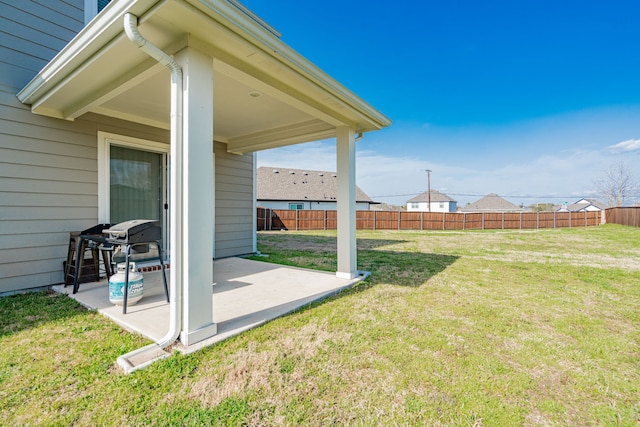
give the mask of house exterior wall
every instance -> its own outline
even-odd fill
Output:
[[[89,113],[72,122],[35,115],[15,97],[17,93],[84,25],[83,0],[55,2],[55,11],[44,2],[0,0],[0,27],[9,31],[0,31],[0,294],[63,282],[62,262],[66,259],[70,232],[85,229],[98,223],[98,161],[97,134],[101,131],[169,144],[169,131]],[[216,217],[216,257],[244,254],[253,251],[253,155],[238,156],[227,153],[225,144],[215,143],[216,164]]]
[[[253,244],[255,227],[254,190],[254,163],[253,154],[239,155],[228,153],[224,143],[214,142],[215,160],[215,216],[216,220],[215,233],[215,248],[214,257],[219,258],[250,253],[254,251]]]
[[[331,202],[325,202],[293,201],[272,201],[258,200],[258,206],[271,209],[284,210],[290,210],[290,203],[302,204],[304,210],[336,210],[337,206],[335,201]],[[356,202],[356,210],[370,210],[370,203],[364,202]]]
[[[72,223],[87,224],[87,218],[96,217],[95,196],[96,191],[95,172],[95,153],[93,164],[84,160],[92,157],[86,124],[72,124],[51,119],[38,118],[16,99],[16,94],[83,26],[83,0],[58,2],[56,10],[49,8],[46,2],[0,0],[0,73],[0,292],[4,292],[51,284],[62,280],[62,262],[68,241],[68,232],[73,229]]]
[[[437,202],[431,201],[431,208],[429,211],[429,203],[425,202],[411,203],[412,202],[407,203],[407,211],[412,212],[455,212],[457,208],[457,203],[453,202]]]

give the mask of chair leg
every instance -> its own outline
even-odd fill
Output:
[[[169,304],[170,300],[167,282],[166,277],[165,266],[163,260],[162,248],[159,241],[156,242],[159,256],[159,260],[161,265],[163,281],[164,285],[165,294],[167,302]]]
[[[81,269],[84,268],[84,255],[86,243],[85,239],[79,238],[79,239],[76,251],[75,270],[74,275],[73,290],[73,294],[77,293],[78,291],[81,274]]]
[[[64,270],[64,287],[74,283],[69,283],[69,278],[71,275],[72,264],[76,255],[77,249],[77,239],[72,232],[69,240],[68,253],[67,258]]]

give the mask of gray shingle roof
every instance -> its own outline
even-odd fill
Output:
[[[524,209],[506,200],[494,193],[491,193],[465,207],[461,208],[461,211],[467,212],[490,211],[506,212],[511,211],[518,211],[516,212],[524,211]]]
[[[436,190],[431,190],[431,202],[457,202],[455,200],[445,194],[441,193]],[[407,201],[407,203],[429,202],[429,192],[424,192],[420,194]]]
[[[594,199],[581,199],[575,203],[570,204],[566,205],[560,205],[554,210],[561,211],[566,210],[572,212],[578,212],[586,209],[590,206],[594,206],[600,210],[604,210],[608,207],[606,205]],[[578,203],[584,200],[587,202]]]
[[[257,172],[257,200],[300,201],[335,201],[337,193],[337,176],[336,172],[299,169],[267,167],[258,167]],[[360,188],[356,186],[356,201],[374,203]]]

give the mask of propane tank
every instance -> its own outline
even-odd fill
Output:
[[[109,280],[109,298],[110,302],[116,305],[122,305],[124,300],[125,273],[126,269],[126,263],[121,263],[117,265],[117,273],[111,276]],[[143,275],[139,272],[137,270],[135,263],[130,263],[128,286],[127,305],[128,306],[136,304],[143,297]]]

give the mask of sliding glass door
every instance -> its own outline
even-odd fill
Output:
[[[110,146],[110,220],[113,224],[134,219],[147,219],[158,220],[163,224],[163,206],[165,202],[164,179],[165,161],[163,153],[151,152],[114,145]]]

